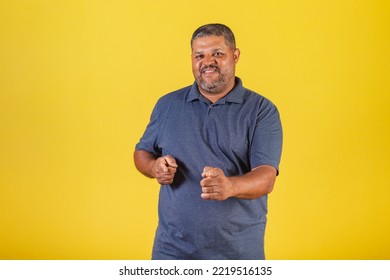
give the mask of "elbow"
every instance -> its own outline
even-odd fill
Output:
[[[250,195],[246,197],[240,197],[238,198],[256,199],[257,199],[265,195],[267,195],[273,191],[274,186],[273,182],[272,184],[268,184],[262,185],[257,188],[257,191],[254,192]]]
[[[275,180],[274,179],[272,180],[268,180],[264,182],[263,183],[259,188],[259,191],[256,197],[256,198],[260,198],[262,196],[270,194],[273,191],[274,187]]]
[[[274,189],[274,185],[273,183],[269,183],[264,185],[260,188],[259,187],[259,191],[258,194],[253,198],[259,198],[265,195],[266,195],[270,194],[273,190]]]
[[[267,184],[264,191],[264,194],[269,194],[273,191],[274,187],[274,183],[273,182],[268,184]]]

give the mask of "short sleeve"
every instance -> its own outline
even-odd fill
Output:
[[[160,122],[162,120],[160,107],[158,101],[152,112],[149,123],[146,128],[143,135],[138,143],[136,144],[135,149],[138,150],[143,150],[152,153],[155,157],[161,156],[161,152],[158,146],[158,141],[159,133],[161,126]]]
[[[275,105],[265,98],[260,104],[257,115],[256,124],[250,150],[250,161],[252,169],[261,165],[270,165],[276,168],[278,174],[279,172],[279,166],[282,149],[282,127],[279,112]]]

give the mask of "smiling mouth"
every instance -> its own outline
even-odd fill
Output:
[[[201,69],[201,74],[208,74],[215,73],[219,73],[219,69],[216,67],[206,67],[203,69]]]

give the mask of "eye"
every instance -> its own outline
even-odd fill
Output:
[[[220,57],[224,55],[224,53],[220,51],[218,51],[214,53],[214,56],[219,57]]]
[[[197,54],[193,57],[195,57],[195,59],[199,60],[204,58],[204,55],[202,54]]]

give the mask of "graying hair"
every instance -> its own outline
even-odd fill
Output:
[[[225,40],[225,42],[231,49],[235,50],[236,48],[235,37],[231,29],[227,26],[223,24],[215,23],[211,23],[213,24],[208,24],[201,26],[197,29],[195,31],[192,36],[191,41],[191,49],[193,45],[193,41],[198,38],[208,36],[223,36]]]

